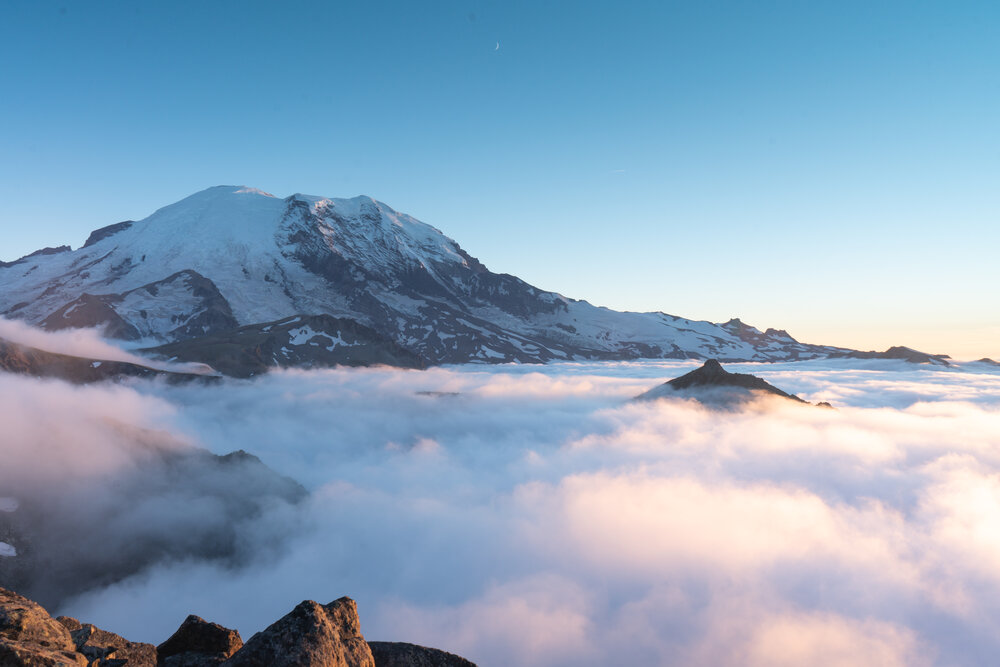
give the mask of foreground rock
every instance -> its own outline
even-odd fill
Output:
[[[295,667],[301,665],[312,665],[318,667],[375,667],[375,662],[368,645],[361,634],[356,604],[352,599],[344,597],[323,606],[311,600],[303,601],[288,614],[264,630],[254,635],[225,665],[229,667]]]
[[[60,617],[56,620],[69,630],[77,651],[85,657],[89,664],[104,667],[116,667],[121,664],[131,667],[155,667],[157,663],[157,649],[152,644],[131,642],[116,634],[102,630],[91,624],[82,623],[70,617]]]
[[[475,664],[459,656],[440,650],[402,642],[368,642],[374,658],[376,667],[475,667]]]
[[[11,591],[0,588],[0,665],[7,667],[27,666],[88,665],[86,658],[78,653],[69,631],[60,623],[51,617],[46,610],[36,603]]]
[[[167,640],[157,647],[160,663],[166,667],[209,667],[224,662],[244,645],[238,631],[229,629],[215,623],[210,623],[195,615],[189,615],[175,633]]]
[[[749,374],[730,373],[723,368],[717,360],[708,359],[703,366],[680,377],[671,380],[636,397],[636,400],[653,400],[661,398],[693,398],[705,404],[715,407],[727,407],[737,405],[764,396],[775,396],[803,404],[807,402],[772,385],[760,378]]]
[[[244,646],[238,632],[193,615],[187,617],[175,633],[159,646],[129,641],[118,635],[66,616],[54,619],[36,602],[0,587],[0,667],[66,667],[76,665],[83,667],[266,667],[443,667],[476,667],[472,662],[444,651],[405,643],[373,642],[370,649],[362,634],[356,604],[351,598],[343,597],[324,606],[307,599],[285,616],[254,636]]]

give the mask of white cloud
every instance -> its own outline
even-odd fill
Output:
[[[254,382],[172,387],[153,385],[79,389],[22,379],[0,381],[0,396],[22,441],[65,443],[53,451],[73,462],[39,471],[23,446],[4,440],[16,470],[48,483],[89,470],[84,451],[111,466],[128,443],[101,442],[109,418],[136,428],[161,430],[177,443],[204,445],[221,454],[242,447],[307,485],[313,496],[294,513],[263,514],[244,535],[247,558],[240,567],[196,560],[165,562],[137,577],[88,593],[59,609],[140,640],[160,642],[191,612],[240,629],[246,637],[306,598],[328,601],[347,593],[358,600],[366,637],[441,646],[485,665],[726,664],[980,664],[1000,648],[1000,539],[1000,461],[995,446],[1000,427],[1000,375],[866,363],[859,369],[844,363],[738,367],[812,400],[841,396],[837,411],[768,401],[741,412],[716,413],[690,402],[629,403],[627,399],[691,366],[685,362],[492,367],[439,368],[424,372],[366,369],[275,373]]]
[[[0,317],[0,339],[50,352],[91,359],[123,362],[135,364],[161,370],[202,374],[209,374],[215,372],[204,364],[192,363],[171,363],[153,360],[131,353],[104,339],[100,329],[92,328],[75,328],[50,331],[37,328],[18,320],[11,320]]]

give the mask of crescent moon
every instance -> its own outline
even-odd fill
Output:
[[[496,43],[495,51],[498,51],[499,49],[499,42]]]

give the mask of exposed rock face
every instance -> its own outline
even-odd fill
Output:
[[[42,257],[67,252],[71,252],[70,246],[66,245],[62,245],[57,247],[46,247],[32,252],[12,262],[0,262],[0,267],[7,267],[16,265],[32,258]]]
[[[165,667],[209,667],[224,662],[244,645],[238,631],[229,629],[215,623],[210,623],[195,615],[189,615],[173,635],[157,647],[160,663]]]
[[[212,381],[219,379],[208,375],[163,371],[132,363],[116,361],[97,360],[50,352],[0,339],[0,371],[4,371],[36,377],[57,378],[76,384],[82,384],[133,377],[142,378],[161,377],[171,382]]]
[[[185,269],[159,280],[118,294],[102,295],[84,294],[53,312],[42,323],[46,329],[54,330],[72,328],[103,326],[106,336],[126,340],[136,340],[166,329],[171,337],[178,338],[198,337],[232,329],[238,326],[228,303],[213,283],[195,270]]]
[[[264,630],[256,634],[224,664],[228,667],[374,667],[375,663],[368,645],[361,634],[356,604],[352,599],[344,597],[323,606],[311,600],[303,601],[288,614]]]
[[[60,623],[51,617],[46,610],[36,603],[11,591],[0,588],[0,664],[4,667],[31,666],[88,665],[86,658],[78,653],[69,631]]]
[[[392,667],[476,667],[471,662],[451,653],[406,643],[373,642],[370,647],[362,635],[356,605],[352,599],[344,597],[325,605],[307,600],[243,645],[239,633],[193,615],[189,616],[172,636],[157,647],[150,644],[131,642],[118,635],[66,616],[53,619],[40,605],[14,592],[0,588],[0,667],[218,667]]]
[[[123,665],[130,667],[155,667],[157,663],[157,649],[151,644],[131,642],[116,634],[102,630],[91,624],[81,624],[80,628],[70,632],[76,648],[91,664],[103,667],[116,667]]]
[[[690,397],[710,405],[725,406],[746,401],[760,395],[774,395],[801,403],[807,403],[798,397],[787,393],[753,375],[727,372],[717,360],[710,359],[701,367],[684,375],[669,381],[636,397],[637,400],[651,400],[670,397]]]
[[[10,522],[18,549],[16,557],[0,558],[0,583],[14,587],[49,606],[57,606],[68,597],[119,581],[162,561],[195,557],[234,567],[247,556],[240,535],[254,528],[259,517],[271,507],[298,503],[308,495],[305,489],[293,480],[278,474],[252,455],[240,450],[223,456],[180,444],[158,432],[121,428],[123,435],[145,452],[131,468],[92,478],[90,484],[39,489],[30,486],[14,489],[21,503],[17,511],[0,515]],[[146,525],[143,516],[152,510],[165,517],[163,529],[121,530],[122,525]],[[114,484],[114,494],[93,494],[93,487]],[[214,509],[205,516],[192,513],[206,504]]]
[[[105,226],[96,230],[92,231],[85,242],[83,247],[86,248],[91,246],[98,242],[130,227],[134,224],[134,221],[129,220]]]
[[[374,658],[376,667],[476,667],[475,664],[457,655],[440,650],[402,642],[368,642]]]
[[[56,620],[72,633],[74,631],[82,629],[83,625],[78,619],[67,616],[57,616]]]
[[[336,318],[328,315],[299,316],[247,326],[217,334],[199,337],[148,349],[144,352],[175,360],[207,363],[220,372],[235,377],[249,377],[261,374],[274,367],[324,368],[338,365],[359,366],[382,364],[407,368],[425,368],[428,364],[424,359],[370,328],[348,318]]]

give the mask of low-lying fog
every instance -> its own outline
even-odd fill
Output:
[[[914,367],[901,362],[856,362],[726,366],[728,370],[754,373],[807,400],[832,402],[835,411],[773,399],[736,412],[714,412],[688,401],[629,402],[630,398],[698,364],[667,362],[440,368],[422,372],[375,369],[276,372],[251,382],[177,386],[144,383],[83,387],[0,375],[4,457],[0,481],[12,488],[75,489],[74,496],[114,497],[113,479],[128,476],[144,455],[121,427],[150,429],[172,447],[202,446],[220,454],[243,448],[305,486],[311,494],[300,506],[276,505],[239,526],[239,560],[221,562],[173,555],[137,575],[64,601],[54,612],[72,615],[137,640],[161,642],[192,612],[241,631],[245,639],[307,598],[325,602],[346,594],[357,599],[365,637],[440,647],[486,665],[610,665],[983,664],[1000,653],[1000,373]],[[134,531],[170,543],[220,519],[200,503],[197,491],[179,488],[163,503],[148,503],[115,528],[123,545]]]

